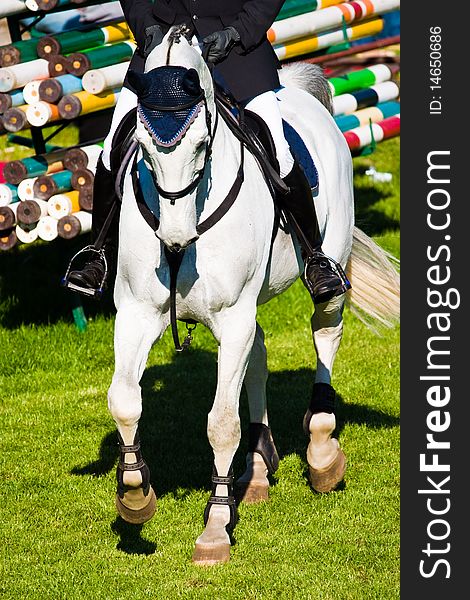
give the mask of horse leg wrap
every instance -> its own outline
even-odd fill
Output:
[[[150,484],[150,471],[142,456],[138,432],[136,432],[133,445],[125,445],[123,440],[119,433],[118,434],[120,457],[117,467],[116,475],[117,479],[116,507],[120,515],[125,521],[136,524],[144,523],[152,517],[155,511],[156,499],[155,494]],[[124,472],[140,471],[142,482],[140,486],[136,487],[129,486],[124,483]],[[125,455],[130,453],[135,454],[136,461],[132,463],[125,463]]]
[[[206,527],[209,517],[209,515],[212,505],[219,505],[228,506],[230,511],[230,518],[229,522],[226,526],[227,533],[231,535],[238,520],[238,513],[233,488],[234,479],[233,468],[231,465],[227,477],[220,477],[217,472],[215,465],[214,464],[212,475],[212,492],[204,511],[204,524]],[[227,496],[218,496],[216,493],[216,489],[218,485],[223,485],[227,486]]]
[[[271,475],[278,469],[279,463],[279,456],[272,437],[271,430],[269,427],[261,423],[250,423],[249,428],[249,437],[248,452],[255,452],[261,455],[268,470]]]
[[[309,425],[313,414],[323,412],[331,414],[334,414],[335,402],[335,396],[336,396],[334,388],[330,384],[324,383],[315,383],[313,387],[312,395],[310,403],[303,420],[303,428],[306,435],[310,435]]]

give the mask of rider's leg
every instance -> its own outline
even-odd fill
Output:
[[[108,269],[113,273],[117,256],[117,245],[120,205],[115,190],[114,176],[111,172],[111,151],[114,136],[119,125],[128,112],[137,105],[137,97],[130,89],[123,87],[114,111],[110,130],[104,142],[104,147],[98,162],[94,180],[93,195],[92,226],[92,233],[93,243],[95,243],[110,212],[116,204],[117,207],[104,240],[103,247],[108,265]],[[93,253],[90,260],[86,263],[82,269],[71,271],[68,277],[68,281],[81,287],[92,290],[99,288],[104,276],[104,263],[98,254]]]
[[[322,241],[310,185],[302,169],[292,156],[288,143],[285,138],[282,123],[282,118],[277,97],[272,90],[255,97],[246,104],[246,108],[256,113],[264,119],[270,129],[276,150],[276,155],[280,169],[280,174],[290,191],[282,200],[285,210],[290,213],[290,217],[295,221],[300,232],[299,238],[305,258],[305,266],[304,281],[315,303],[325,302],[335,296],[345,292],[350,286],[346,279],[342,277],[323,252],[321,247]]]

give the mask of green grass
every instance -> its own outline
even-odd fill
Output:
[[[2,491],[0,530],[1,548],[0,597],[7,599],[126,600],[187,598],[191,599],[382,600],[399,598],[399,327],[376,336],[346,310],[344,335],[335,366],[333,382],[338,392],[338,435],[349,461],[344,486],[328,495],[312,494],[306,479],[305,442],[301,425],[313,378],[313,350],[309,328],[310,299],[300,282],[259,310],[259,319],[265,331],[270,373],[268,392],[271,424],[281,458],[268,504],[241,507],[230,564],[200,569],[190,563],[194,541],[202,530],[202,513],[207,500],[212,459],[205,429],[216,383],[216,345],[207,330],[198,326],[192,348],[183,355],[175,355],[169,331],[152,350],[142,381],[143,393],[142,442],[158,499],[157,515],[143,527],[129,526],[115,516],[114,497],[117,450],[114,424],[106,407],[106,393],[113,372],[113,309],[109,298],[104,305],[84,303],[89,320],[87,331],[79,334],[72,321],[70,298],[57,285],[74,244],[58,242],[17,249],[0,255],[0,346],[2,350],[0,468]],[[394,254],[399,254],[399,139],[381,143],[373,155],[354,160],[358,225]],[[234,463],[237,475],[242,472],[247,443],[248,413],[244,394],[242,398],[242,442]],[[372,162],[379,171],[392,171],[392,184],[374,184],[362,172]]]

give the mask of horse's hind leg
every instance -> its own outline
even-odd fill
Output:
[[[332,299],[326,303],[317,305],[311,320],[311,324],[314,344],[317,356],[317,371],[310,405],[304,417],[304,428],[306,433],[310,438],[307,450],[307,459],[309,467],[309,476],[312,487],[319,492],[327,492],[336,488],[343,478],[346,466],[346,460],[337,440],[331,436],[336,426],[334,410],[335,391],[330,383],[333,364],[342,338],[343,324],[342,314],[344,305],[344,295]]]
[[[138,524],[148,521],[154,514],[156,501],[155,494],[150,484],[150,472],[141,455],[138,425],[142,409],[141,390],[139,382],[145,368],[148,355],[153,343],[163,332],[163,325],[153,309],[149,311],[134,302],[119,308],[116,316],[114,341],[115,349],[115,369],[111,385],[108,392],[108,406],[117,426],[120,451],[120,458],[117,469],[118,484],[116,498],[116,507],[120,515],[125,521]]]
[[[278,467],[279,459],[268,422],[266,394],[266,384],[268,375],[266,347],[264,341],[264,333],[261,327],[257,324],[256,333],[244,381],[248,399],[250,416],[248,452],[246,456],[246,469],[242,476],[237,480],[236,489],[237,500],[252,503],[267,500],[269,487],[268,473],[273,474]]]
[[[228,561],[230,557],[231,535],[237,521],[237,514],[233,488],[233,479],[232,462],[240,440],[239,396],[255,335],[256,317],[256,308],[255,301],[241,304],[240,299],[236,306],[227,309],[221,314],[217,324],[211,329],[219,343],[217,388],[213,405],[208,417],[207,434],[214,453],[214,466],[212,478],[212,493],[204,513],[205,529],[196,541],[195,548],[192,559],[194,563],[201,565],[211,565]]]

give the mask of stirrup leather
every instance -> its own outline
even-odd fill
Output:
[[[218,475],[215,465],[214,464],[212,475],[212,492],[204,511],[204,524],[206,527],[209,517],[209,515],[212,505],[220,505],[229,506],[230,512],[230,519],[226,527],[227,532],[231,534],[238,520],[238,512],[234,495],[233,487],[234,479],[233,466],[230,467],[227,477],[222,477]],[[217,485],[227,485],[227,496],[218,496],[216,493],[216,489]]]
[[[61,285],[73,291],[96,298],[100,297],[103,293],[108,273],[108,262],[103,248],[96,249],[92,244],[81,249],[74,255],[70,261],[65,274],[61,281]],[[91,252],[97,254],[99,259],[103,262],[104,268],[104,273],[98,288],[90,289],[76,284],[69,281],[69,275],[72,270],[72,266],[74,262],[79,256],[86,252]]]
[[[133,445],[125,445],[122,438],[118,432],[120,456],[116,471],[117,483],[117,492],[120,498],[123,498],[125,492],[131,490],[136,489],[124,484],[123,477],[125,471],[134,471],[139,470],[142,478],[142,487],[144,496],[148,495],[150,488],[150,471],[142,456],[139,436],[137,431]],[[125,463],[125,455],[128,453],[135,453],[137,461],[133,463]]]

